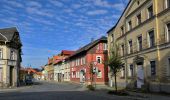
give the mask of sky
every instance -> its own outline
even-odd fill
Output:
[[[96,39],[102,36],[107,36],[106,32],[112,27],[113,27],[119,18],[127,4],[129,0],[0,0],[0,28],[15,27],[18,29],[23,46],[22,49],[23,53],[22,58],[23,59],[22,66],[27,67],[29,66],[34,67],[39,67],[45,65],[47,62],[48,58],[61,52],[61,50],[76,50],[82,47],[90,42],[92,38]]]

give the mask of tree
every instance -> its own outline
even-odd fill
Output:
[[[123,64],[118,52],[119,50],[117,45],[115,45],[113,49],[112,47],[110,53],[109,51],[108,65],[110,68],[110,72],[111,70],[112,75],[114,75],[115,83],[115,89],[117,93],[117,75],[120,70],[121,69]]]

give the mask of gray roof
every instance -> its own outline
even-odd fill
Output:
[[[103,36],[102,37],[88,44],[81,48],[76,51],[75,52],[74,54],[69,57],[69,58],[81,53],[88,50],[94,46],[101,41],[106,41],[107,43],[107,37]]]
[[[18,32],[16,27],[4,28],[3,29],[0,29],[0,32],[2,35],[0,35],[0,39],[1,41],[6,41],[6,38],[8,39],[8,41],[11,41],[14,35],[16,32]],[[4,37],[4,36],[6,36]],[[5,37],[7,37],[5,38]],[[3,35],[3,36],[2,35]]]

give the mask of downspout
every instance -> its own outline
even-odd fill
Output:
[[[155,14],[156,18],[155,16],[156,24],[156,38],[157,36],[156,41],[157,39],[156,44],[157,54],[158,60],[158,64],[157,62],[158,66],[156,70],[157,73],[158,71],[159,84],[159,89],[161,90],[160,86],[161,86],[160,82],[161,83],[160,81],[161,77],[161,72],[160,59],[160,50],[159,46],[160,42],[159,44],[160,40],[159,42],[160,38],[159,37],[159,32],[158,27],[159,29],[158,16],[158,0],[154,0],[155,2]],[[159,73],[158,70],[158,68],[159,69]]]

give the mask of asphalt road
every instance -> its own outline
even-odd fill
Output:
[[[92,91],[88,91],[83,87],[81,85],[68,83],[61,83],[43,82],[38,82],[38,83],[31,86],[25,86],[14,89],[10,89],[0,90],[0,100],[160,100],[160,98],[162,98],[161,100],[170,100],[169,98],[167,99],[163,99],[161,96],[159,99],[158,97],[154,98],[142,98],[123,96],[109,95],[105,92],[101,91],[97,91],[93,92]]]
[[[81,85],[68,83],[58,83],[44,82],[40,82],[36,84],[31,86],[26,86],[15,89],[11,89],[5,90],[0,92],[0,100],[114,100],[113,98],[116,100],[120,100],[121,97],[112,97],[105,95],[106,94],[100,95],[102,94],[95,92],[91,92],[84,89]],[[125,100],[127,100],[126,98]]]

